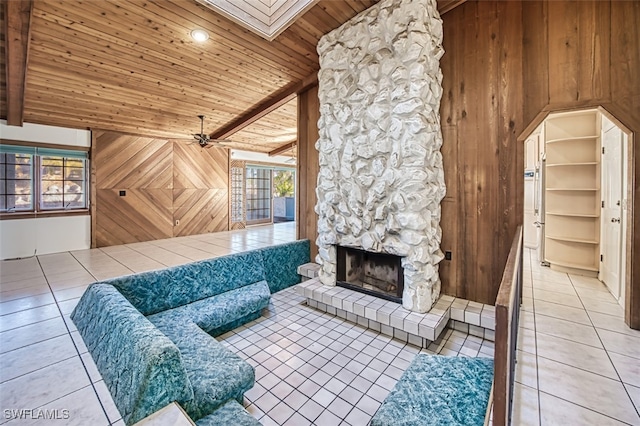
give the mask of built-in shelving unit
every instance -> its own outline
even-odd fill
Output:
[[[600,129],[598,112],[594,110],[551,115],[545,122],[546,175],[545,180],[545,259],[554,269],[595,272],[599,271],[600,199]]]

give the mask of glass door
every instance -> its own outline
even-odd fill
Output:
[[[270,169],[247,166],[246,169],[246,221],[248,225],[267,223],[272,223],[272,210],[271,206],[272,192],[272,170]]]

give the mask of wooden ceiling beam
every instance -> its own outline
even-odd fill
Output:
[[[271,157],[278,155],[291,149],[296,146],[297,142],[298,141],[294,141],[287,143],[269,152],[268,155]]]
[[[24,117],[24,104],[30,35],[31,21],[33,6],[33,0],[4,1],[5,35],[6,94],[7,104],[7,125],[22,126]]]
[[[317,72],[314,72],[303,80],[288,86],[276,94],[273,98],[262,102],[247,113],[221,128],[210,133],[211,139],[226,139],[235,133],[239,131],[290,101],[297,97],[298,93],[304,92],[311,87],[317,84]]]

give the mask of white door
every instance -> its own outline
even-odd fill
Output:
[[[536,197],[535,176],[536,164],[538,161],[538,135],[533,135],[525,140],[525,163],[524,167],[525,171],[524,182],[524,207],[523,205],[524,215],[523,221],[524,243],[525,247],[532,248],[537,248],[537,229],[535,223],[538,219],[536,217]]]
[[[602,186],[601,190],[603,203],[601,229],[601,252],[603,256],[600,271],[600,280],[604,282],[617,300],[620,296],[621,282],[620,271],[621,259],[622,225],[621,226],[622,208],[621,204],[623,199],[622,188],[623,171],[622,156],[622,133],[620,129],[614,126],[603,133],[602,144],[603,150],[601,167],[602,181]]]

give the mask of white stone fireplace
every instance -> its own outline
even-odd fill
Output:
[[[317,186],[318,235],[320,278],[324,285],[336,285],[337,246],[351,247],[373,253],[385,253],[400,256],[404,273],[403,308],[422,313],[429,311],[441,292],[437,265],[443,257],[441,250],[440,203],[445,193],[445,188],[440,149],[442,143],[439,108],[442,91],[439,60],[442,55],[442,24],[434,0],[384,0],[323,37],[317,46],[320,57],[319,88],[320,109],[318,150],[320,167]]]

